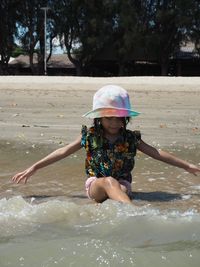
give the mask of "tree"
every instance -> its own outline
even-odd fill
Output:
[[[175,1],[171,0],[161,0],[159,1],[148,1],[152,8],[153,6],[151,19],[149,22],[149,26],[145,36],[146,40],[147,47],[148,53],[151,53],[150,49],[155,52],[157,59],[161,66],[161,75],[168,75],[169,58],[178,50],[182,42],[187,38],[187,34],[188,24],[190,19],[191,3],[193,1],[187,0],[179,0]]]
[[[15,37],[14,39],[16,32],[16,19],[17,19],[19,15],[17,11],[19,7],[20,3],[20,1],[14,0],[2,0],[0,4],[0,56],[0,74],[5,74],[7,73],[8,65],[9,60],[13,50],[15,49]]]
[[[44,13],[42,9],[40,8],[48,6],[47,5],[47,1],[46,0],[42,1],[36,0],[25,0],[27,1],[22,1],[20,10],[21,14],[20,20],[18,22],[18,26],[20,30],[18,32],[18,39],[19,39],[21,43],[23,48],[29,56],[30,67],[33,74],[34,74],[35,70],[33,62],[33,57],[35,52],[37,51],[38,55],[38,65],[39,73],[43,73],[44,69],[44,17]],[[51,31],[47,30],[48,31],[46,32],[51,34]],[[36,51],[36,46],[38,46],[38,48]]]
[[[199,56],[200,54],[200,1],[198,0],[194,0],[195,1],[192,1],[191,17],[190,15],[191,20],[190,35],[191,40],[195,43],[195,47],[198,52]]]
[[[77,75],[81,75],[83,67],[85,67],[89,65],[91,61],[104,45],[107,39],[107,33],[109,29],[108,24],[105,19],[105,14],[107,14],[109,9],[105,9],[111,1],[80,0],[79,0],[64,0],[60,1],[51,1],[52,10],[54,10],[55,27],[56,31],[59,35],[61,43],[64,39],[64,45],[66,49],[68,57],[72,63],[76,66]]]
[[[180,46],[186,40],[193,40],[200,54],[200,4],[198,0],[190,1],[192,0],[134,0],[103,0],[103,1],[91,0],[2,0],[0,4],[0,72],[6,72],[10,56],[16,47],[15,43],[16,39],[20,43],[21,47],[30,57],[30,66],[34,74],[33,55],[37,48],[39,64],[39,72],[43,74],[44,66],[44,13],[41,7],[51,7],[47,14],[47,39],[49,40],[50,52],[47,60],[50,58],[53,47],[52,41],[54,37],[59,36],[61,44],[66,49],[69,60],[76,66],[78,76],[84,73],[86,69],[88,74],[92,73],[92,62],[100,58],[102,54],[107,55],[111,53],[114,60],[118,63],[119,69],[119,75],[130,74],[134,65],[134,60],[139,50],[141,59],[151,59],[160,63],[162,75],[167,75],[169,62]]]
[[[78,20],[78,16],[79,6],[78,1],[70,0],[64,0],[60,1],[50,1],[50,6],[53,11],[52,17],[54,21],[53,25],[54,31],[58,34],[60,41],[62,47],[66,47],[67,54],[70,61],[75,65],[77,70],[77,74],[80,75],[81,73],[81,58],[76,57],[73,48],[78,42],[78,33],[79,29]]]
[[[114,43],[114,49],[118,52],[116,53],[119,67],[119,75],[123,75],[130,72],[126,68],[126,66],[132,65],[138,49],[142,50],[141,49],[141,27],[143,27],[143,21],[141,24],[142,6],[141,1],[133,1],[129,0],[125,1],[118,0],[115,4],[115,26],[113,27]]]

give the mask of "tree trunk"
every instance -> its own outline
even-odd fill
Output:
[[[124,76],[125,74],[125,63],[123,61],[119,61],[118,66],[119,64],[118,72],[118,76]]]
[[[0,75],[3,75],[3,72],[1,64],[0,65]]]
[[[29,60],[31,72],[32,76],[34,74],[34,70],[33,57],[33,53],[30,53],[29,58]]]
[[[161,76],[167,76],[168,75],[168,71],[169,65],[168,58],[162,58],[161,61]]]
[[[76,71],[76,76],[81,76],[82,74],[82,65],[81,61],[76,59],[72,57],[71,53],[68,51],[67,50],[67,54],[70,61],[75,65]]]
[[[164,64],[161,64],[161,76],[167,76],[168,74],[168,65]]]
[[[76,76],[81,76],[82,74],[82,68],[81,64],[76,64],[78,63],[75,64],[76,70]]]

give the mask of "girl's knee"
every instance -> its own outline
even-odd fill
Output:
[[[105,177],[104,179],[104,183],[103,183],[105,188],[112,188],[110,187],[120,188],[123,192],[128,194],[128,196],[131,191],[131,189],[129,190],[125,184],[121,184],[120,181],[119,181],[114,178],[110,176],[109,177]]]
[[[119,188],[120,185],[118,181],[111,176],[107,177],[106,178],[105,176],[104,181],[105,186],[110,187],[118,186]]]
[[[120,184],[121,190],[126,193],[128,192],[126,191],[128,191],[126,186]]]

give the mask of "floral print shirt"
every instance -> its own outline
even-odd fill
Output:
[[[94,127],[87,129],[87,127],[83,125],[82,130],[82,139],[81,144],[86,150],[86,156],[85,165],[86,173],[88,177],[94,176],[98,178],[103,177],[111,176],[117,180],[122,179],[132,182],[131,172],[134,167],[135,162],[134,158],[136,154],[137,148],[139,144],[141,139],[141,135],[139,131],[122,130],[121,134],[117,140],[113,144],[106,138],[102,136],[95,133]]]

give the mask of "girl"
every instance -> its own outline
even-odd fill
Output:
[[[200,172],[200,168],[176,157],[166,152],[157,149],[149,145],[142,140],[140,132],[127,130],[126,127],[131,117],[138,116],[139,113],[131,109],[128,93],[121,87],[113,85],[109,85],[103,87],[95,93],[93,100],[93,109],[83,116],[94,119],[94,126],[88,129],[85,125],[82,128],[82,134],[75,141],[64,147],[58,149],[41,160],[37,162],[27,169],[15,175],[12,180],[17,183],[23,181],[26,183],[28,179],[39,169],[49,165],[68,156],[77,151],[83,146],[86,150],[86,160],[85,164],[86,172],[88,178],[85,184],[87,196],[91,199],[100,203],[109,198],[118,201],[125,203],[132,203],[130,198],[131,192],[131,185],[132,179],[131,172],[134,166],[134,160],[137,149],[153,158],[186,170],[195,175]]]

